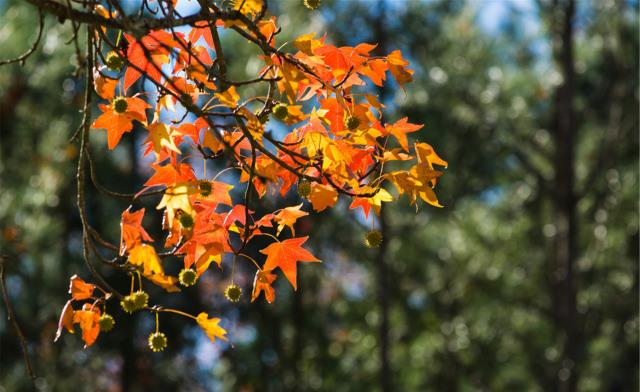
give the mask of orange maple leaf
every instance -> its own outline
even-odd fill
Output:
[[[153,240],[142,226],[142,221],[144,216],[145,210],[144,208],[134,212],[130,212],[131,207],[130,207],[122,213],[121,226],[120,255],[124,255],[127,249],[131,249],[142,243],[142,240],[153,242]]]
[[[73,312],[73,323],[79,323],[82,333],[82,338],[85,342],[84,348],[91,346],[97,338],[100,332],[99,320],[100,316],[100,312],[99,308],[87,303],[83,306],[82,310]]]
[[[308,251],[300,246],[307,241],[308,236],[295,238],[273,243],[259,252],[267,255],[266,261],[262,270],[272,270],[277,267],[281,269],[294,288],[297,289],[297,262],[321,262]]]
[[[115,99],[108,105],[101,104],[99,106],[103,113],[94,121],[91,127],[98,129],[106,129],[108,134],[108,148],[111,150],[117,146],[124,133],[130,132],[133,128],[133,121],[136,120],[146,126],[146,115],[145,110],[151,107],[143,100],[136,97],[120,97]],[[126,108],[124,112],[120,113],[115,110],[115,102],[120,99],[126,100]]]
[[[386,124],[385,129],[388,133],[394,136],[398,141],[403,150],[408,151],[408,144],[407,133],[415,132],[421,129],[424,125],[413,124],[409,123],[407,117],[405,117],[392,124]]]
[[[299,218],[303,217],[308,215],[308,213],[301,210],[302,203],[297,206],[287,207],[281,210],[281,211],[274,215],[273,219],[278,223],[277,234],[278,236],[286,225],[291,229],[292,234],[295,235],[294,225]]]
[[[58,324],[58,328],[54,340],[55,343],[59,339],[62,333],[63,329],[66,329],[69,333],[74,334],[73,324],[74,314],[74,310],[72,306],[73,300],[69,299],[63,308]]]
[[[81,300],[90,298],[92,296],[95,289],[95,285],[86,283],[83,279],[79,278],[77,275],[73,275],[70,279],[70,283],[69,292],[74,300]]]
[[[314,209],[319,212],[329,207],[333,207],[337,203],[338,197],[338,192],[330,185],[326,185],[314,183],[312,186],[311,192],[308,198],[311,202]]]
[[[270,271],[272,270],[258,270],[256,273],[253,284],[253,290],[252,295],[251,302],[255,301],[260,294],[260,293],[264,291],[265,298],[268,303],[272,303],[275,298],[275,291],[271,284],[276,280],[277,276]]]

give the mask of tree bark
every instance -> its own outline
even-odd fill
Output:
[[[554,276],[555,280],[555,305],[556,317],[564,338],[561,360],[557,376],[557,390],[564,392],[573,392],[577,390],[578,374],[578,354],[580,339],[576,321],[576,282],[575,271],[577,223],[576,210],[574,152],[576,136],[575,110],[573,105],[575,72],[574,65],[574,39],[573,20],[575,13],[575,0],[565,0],[560,7],[556,2],[554,11],[556,16],[561,15],[561,23],[556,24],[558,28],[556,35],[557,46],[554,51],[554,57],[560,67],[563,81],[557,92],[556,101],[557,106],[555,119],[555,185],[554,208],[556,220],[556,237],[554,246],[555,266]]]

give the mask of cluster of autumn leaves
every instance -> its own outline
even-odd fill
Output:
[[[140,279],[138,292],[133,290],[133,275],[141,276],[170,292],[180,291],[179,285],[190,287],[214,263],[221,268],[224,255],[252,262],[256,266],[251,302],[263,294],[268,302],[274,301],[277,268],[296,290],[297,284],[297,263],[320,261],[303,246],[309,237],[295,237],[295,223],[307,214],[304,202],[257,217],[251,206],[251,196],[285,195],[294,187],[316,212],[335,206],[341,194],[351,200],[350,209],[361,208],[368,219],[371,209],[378,214],[382,203],[395,199],[382,185],[387,181],[395,186],[399,195],[406,194],[413,205],[420,199],[440,208],[433,188],[442,172],[434,167],[447,165],[426,142],[410,144],[407,135],[422,128],[404,118],[388,124],[382,121],[383,104],[367,87],[367,80],[376,86],[383,86],[389,73],[400,87],[412,80],[412,72],[399,50],[385,56],[372,55],[375,45],[361,44],[354,47],[337,47],[309,34],[284,44],[275,44],[278,31],[275,17],[261,17],[261,0],[248,0],[234,6],[231,15],[213,7],[210,12],[221,19],[196,22],[188,34],[167,30],[154,30],[139,38],[123,33],[122,42],[97,55],[104,65],[96,65],[93,76],[95,91],[105,102],[91,128],[107,130],[107,147],[113,150],[137,122],[146,134],[142,153],[154,156],[153,173],[136,197],[163,190],[157,209],[163,212],[164,252],[159,254],[143,225],[145,210],[130,207],[122,213],[119,256],[132,275],[132,293],[120,300],[126,312],[144,309],[157,312],[163,308],[149,307]],[[73,333],[73,324],[79,324],[86,346],[93,344],[100,331],[112,328],[114,319],[104,311],[107,302],[114,295],[75,276],[71,278],[70,298],[62,313],[58,335],[65,329]],[[215,56],[217,28],[236,31],[263,50],[264,67],[254,81],[234,82],[215,72],[220,69],[221,53]],[[228,161],[228,169],[239,172],[237,180],[225,182],[216,175],[199,179],[183,151],[200,152],[205,159]],[[192,316],[212,340],[225,337],[226,332],[218,325],[219,319],[203,314]],[[247,244],[258,235],[274,241],[259,252],[266,256],[262,264],[243,252]],[[161,259],[163,255],[180,256],[185,264],[178,278],[165,273]],[[243,96],[243,86],[256,83],[268,86],[267,96]],[[151,91],[130,96],[129,89],[142,77],[154,86]],[[287,127],[288,132],[278,137],[266,127],[271,119]],[[150,348],[158,350],[166,338],[158,331],[150,337]],[[377,247],[383,239],[375,230],[367,235],[366,244]],[[227,299],[239,300],[242,290],[236,286],[227,289]],[[244,200],[234,200],[232,190],[240,185],[245,187]],[[96,13],[117,19],[116,14],[96,9]],[[405,170],[383,170],[390,163]],[[105,30],[96,37],[107,45]],[[294,47],[294,54],[281,50]],[[185,110],[194,117],[183,116]]]

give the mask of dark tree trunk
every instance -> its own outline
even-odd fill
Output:
[[[576,134],[575,110],[573,105],[575,72],[574,68],[573,27],[573,20],[575,12],[575,0],[564,0],[558,6],[557,1],[554,8],[556,33],[554,38],[557,45],[554,51],[554,57],[561,70],[563,81],[557,92],[556,101],[555,134],[555,195],[553,199],[557,233],[554,246],[555,266],[554,277],[555,283],[554,294],[556,319],[563,335],[564,343],[560,365],[557,376],[557,390],[565,392],[573,392],[577,390],[578,372],[578,352],[581,340],[576,321],[576,285],[575,272],[577,224],[576,211],[574,153]]]
[[[380,363],[379,374],[380,389],[384,392],[389,392],[394,390],[393,386],[392,373],[389,358],[389,310],[390,306],[389,299],[389,276],[390,270],[387,258],[387,245],[390,240],[390,231],[388,226],[386,210],[383,205],[380,211],[379,221],[380,229],[383,239],[382,243],[378,250],[376,257],[377,275],[377,282],[378,288],[377,297],[380,314],[380,321],[378,329],[379,341],[379,359]],[[379,1],[377,7],[377,11],[374,22],[374,41],[379,45],[376,49],[380,55],[385,55],[387,48],[385,25],[385,1]],[[384,102],[385,98],[385,89],[383,87],[378,89],[380,102]]]

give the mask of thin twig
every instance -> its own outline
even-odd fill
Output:
[[[0,256],[0,286],[3,298],[7,311],[7,318],[11,323],[15,331],[19,341],[23,355],[26,370],[32,382],[35,382],[36,376],[31,363],[23,332],[17,321],[13,308],[11,304],[6,290],[5,277],[5,268],[6,256]]]

